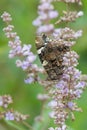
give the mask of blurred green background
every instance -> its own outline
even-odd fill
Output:
[[[12,106],[14,109],[19,111],[22,113],[26,114],[30,114],[30,118],[26,121],[32,125],[35,125],[36,130],[47,130],[49,122],[51,122],[50,124],[52,124],[52,122],[46,117],[44,122],[39,127],[35,124],[33,124],[34,120],[32,119],[36,116],[40,114],[40,112],[42,104],[36,98],[37,94],[41,92],[43,92],[43,88],[37,84],[27,85],[24,82],[24,77],[25,77],[24,73],[21,69],[17,68],[16,67],[15,63],[15,59],[9,59],[8,56],[9,48],[7,45],[7,40],[2,30],[5,25],[2,21],[2,19],[0,19],[0,95],[6,94],[10,94],[13,98],[14,102]],[[39,1],[40,0],[0,0],[0,16],[4,11],[8,11],[11,14],[13,19],[12,23],[15,27],[15,29],[20,37],[23,43],[29,43],[33,45],[32,50],[35,54],[36,53],[35,42],[34,43],[35,38],[35,34],[36,30],[34,26],[33,28],[32,22],[37,16],[37,8]],[[77,40],[77,44],[74,47],[74,48],[80,56],[78,68],[84,73],[87,74],[87,0],[83,0],[83,6],[81,7],[76,6],[78,5],[73,5],[73,9],[79,10],[83,10],[84,12],[84,16],[80,18],[75,22],[77,23],[72,23],[72,27],[78,30],[78,29],[82,29],[83,31],[83,36]],[[73,123],[70,119],[67,123],[73,130],[87,130],[87,88],[86,90],[83,94],[81,99],[79,99],[78,104],[83,109],[83,113],[75,113],[76,119]],[[29,130],[28,128],[23,125],[19,124],[18,123],[19,128],[13,127],[7,123],[1,120],[0,123],[0,130]],[[61,12],[65,5],[61,3],[57,4],[55,4],[55,8],[60,12]],[[38,59],[38,63],[39,65],[39,61]]]

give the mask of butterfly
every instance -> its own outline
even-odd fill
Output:
[[[50,39],[44,34],[41,36],[37,36],[35,41],[38,55],[42,64],[42,65],[45,69],[45,70],[47,73],[48,77],[47,79],[51,81],[56,80],[58,80],[61,76],[62,75],[64,70],[63,59],[63,55],[70,50],[69,46],[67,46],[63,44],[61,45],[55,44],[55,41]]]

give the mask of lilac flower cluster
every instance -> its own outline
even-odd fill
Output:
[[[83,15],[83,11],[78,11],[80,12],[74,11],[63,11],[63,16],[59,17],[61,18],[55,23],[58,24],[62,22],[75,22],[76,18],[78,18],[82,16]]]
[[[33,21],[33,25],[37,27],[37,34],[45,33],[46,34],[51,34],[54,30],[54,25],[50,23],[50,21],[58,16],[58,12],[54,10],[54,6],[50,3],[52,3],[52,0],[40,0],[40,5],[38,7],[38,14],[39,16]]]
[[[65,53],[63,60],[64,58],[64,64],[66,67],[66,68],[61,79],[56,85],[53,91],[51,91],[51,95],[53,95],[53,99],[49,104],[49,106],[54,110],[50,113],[50,117],[54,119],[55,124],[59,124],[57,125],[61,127],[58,127],[58,130],[66,130],[67,127],[63,127],[67,125],[65,125],[65,120],[69,118],[69,113],[73,121],[75,119],[73,111],[74,113],[74,111],[78,111],[82,112],[81,108],[80,107],[79,109],[75,101],[76,100],[82,96],[80,95],[84,92],[83,91],[87,84],[87,82],[86,82],[80,78],[82,74],[81,75],[81,71],[79,71],[79,70],[75,68],[77,66],[78,62],[77,60],[78,56],[76,52],[72,51]],[[56,128],[54,129],[56,130]]]
[[[80,98],[83,91],[86,86],[86,82],[81,80],[81,78],[80,78],[82,74],[80,70],[79,72],[79,70],[75,68],[78,64],[77,57],[78,59],[78,56],[76,52],[72,51],[70,51],[70,52],[65,54],[64,57],[64,63],[67,67],[65,71],[63,76],[64,80],[68,81],[68,85],[65,86],[68,86],[69,89],[70,99],[72,99],[72,100]],[[66,79],[65,77],[66,74]]]
[[[4,114],[5,119],[8,120],[13,121],[14,120],[18,122],[21,121],[26,120],[29,116],[28,115],[24,115],[16,111],[13,111],[12,109],[10,110],[9,110],[5,113]]]
[[[64,27],[66,28],[61,28],[55,29],[54,33],[53,34],[54,38],[56,39],[55,42],[56,43],[60,45],[64,44],[65,45],[70,47],[74,45],[76,42],[75,40],[82,36],[82,30],[79,30],[75,32],[74,30],[68,27]]]
[[[63,74],[61,78],[55,86],[55,82],[53,87],[49,89],[50,94],[52,98],[52,101],[48,104],[52,109],[53,110],[50,114],[50,117],[54,119],[54,123],[58,125],[59,126],[55,128],[51,127],[50,126],[49,130],[66,130],[67,128],[66,123],[65,125],[66,118],[67,120],[70,116],[74,121],[75,117],[73,112],[76,111],[82,111],[80,107],[79,109],[75,101],[76,100],[80,98],[82,93],[85,88],[87,84],[87,83],[84,78],[80,78],[83,77],[82,72],[80,71],[76,68],[78,64],[78,58],[79,58],[78,54],[70,49],[70,51],[65,53],[63,57],[63,65],[65,66]],[[76,32],[72,29],[68,27],[63,28],[55,29],[55,30],[53,34],[55,43],[58,45],[62,45],[63,44],[70,47],[71,48],[76,42],[75,40],[82,36],[82,30],[76,31]],[[64,17],[60,18],[59,22],[56,23],[58,23],[62,22],[62,21],[67,23],[67,21],[70,22],[75,21],[75,19],[83,15],[83,12],[81,11],[78,13],[72,12],[72,13],[68,11],[68,14],[75,14],[73,15],[65,15]]]
[[[67,125],[65,124],[66,118],[67,120],[70,116],[74,121],[75,117],[73,112],[76,111],[82,111],[80,107],[79,109],[75,101],[76,100],[80,98],[83,91],[87,84],[81,71],[80,71],[76,68],[78,64],[78,58],[79,58],[78,54],[74,51],[71,50],[71,47],[76,43],[76,39],[77,39],[82,36],[82,30],[75,31],[72,29],[68,27],[64,27],[66,28],[58,28],[53,30],[55,31],[50,32],[50,35],[54,37],[53,38],[52,41],[54,41],[53,43],[57,45],[57,46],[62,45],[62,44],[67,46],[70,47],[70,51],[64,54],[63,59],[63,65],[65,66],[63,74],[61,78],[54,82],[55,81],[47,81],[41,82],[41,83],[49,94],[49,99],[51,96],[52,100],[47,104],[52,108],[53,111],[49,114],[52,119],[53,117],[54,121],[54,122],[58,127],[55,128],[51,127],[50,126],[49,130],[65,130],[67,129]],[[63,11],[63,15],[65,16],[60,17],[60,19],[55,23],[58,24],[62,22],[68,23],[69,22],[74,22],[75,20],[83,15],[83,13],[82,11],[76,12],[78,11],[71,11],[67,10],[69,11]],[[61,1],[67,3],[77,3],[80,5],[82,4],[80,0],[54,0],[57,1]],[[42,32],[39,32],[39,34],[43,32],[46,33],[48,33],[43,30]],[[43,27],[42,23],[41,25],[40,23],[40,28]],[[47,23],[43,22],[44,26]],[[50,6],[49,9],[47,10],[50,10]],[[39,16],[37,19],[40,18]],[[40,10],[41,12],[43,11],[41,10]],[[44,17],[44,15],[41,16]],[[48,30],[49,32],[49,27]],[[37,31],[38,33],[38,28]],[[46,13],[48,13],[47,11]],[[42,97],[41,98],[42,100]]]
[[[12,109],[8,110],[10,109],[8,108],[9,104],[13,103],[13,101],[10,95],[2,95],[4,96],[0,96],[0,119],[4,119],[3,118],[6,120],[14,120],[18,122],[19,121],[21,121],[26,120],[29,116],[28,115],[24,115],[16,111],[15,111]]]
[[[39,80],[38,73],[39,72],[43,73],[44,70],[36,65],[37,64],[32,63],[35,61],[36,57],[31,50],[31,44],[25,45],[27,44],[22,45],[22,43],[19,36],[18,36],[16,32],[13,32],[14,26],[9,24],[11,23],[10,22],[12,19],[10,14],[6,12],[5,11],[1,17],[2,18],[5,23],[6,21],[7,27],[6,27],[2,30],[4,31],[6,36],[9,40],[8,45],[11,49],[9,53],[9,58],[19,57],[20,58],[16,60],[16,65],[17,67],[21,67],[23,70],[24,71],[25,71],[27,75],[25,81],[25,83],[31,83],[35,81],[35,80],[37,81]]]
[[[4,96],[0,96],[0,106],[5,108],[9,107],[7,106],[12,103],[12,99],[10,95],[2,95]]]
[[[54,0],[56,3],[56,1],[60,2],[71,3],[78,3],[79,5],[83,5],[82,4],[81,0]]]

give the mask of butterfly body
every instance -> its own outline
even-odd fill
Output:
[[[36,44],[37,50],[40,60],[48,75],[48,79],[51,80],[58,80],[61,76],[62,75],[64,70],[63,60],[63,56],[68,50],[69,52],[69,47],[64,45],[65,44],[59,45],[58,45],[54,43],[52,42],[54,41],[48,40],[47,36],[43,35],[42,37],[40,36],[36,37]]]

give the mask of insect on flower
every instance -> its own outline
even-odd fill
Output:
[[[71,49],[67,46],[63,44],[61,45],[56,44],[54,40],[49,39],[44,33],[42,36],[37,36],[36,38],[36,42],[35,40],[36,44],[37,52],[39,56],[40,60],[48,75],[48,78],[46,79],[51,80],[58,80],[61,76],[63,73],[64,69],[63,60],[63,56],[66,52],[70,50]]]

